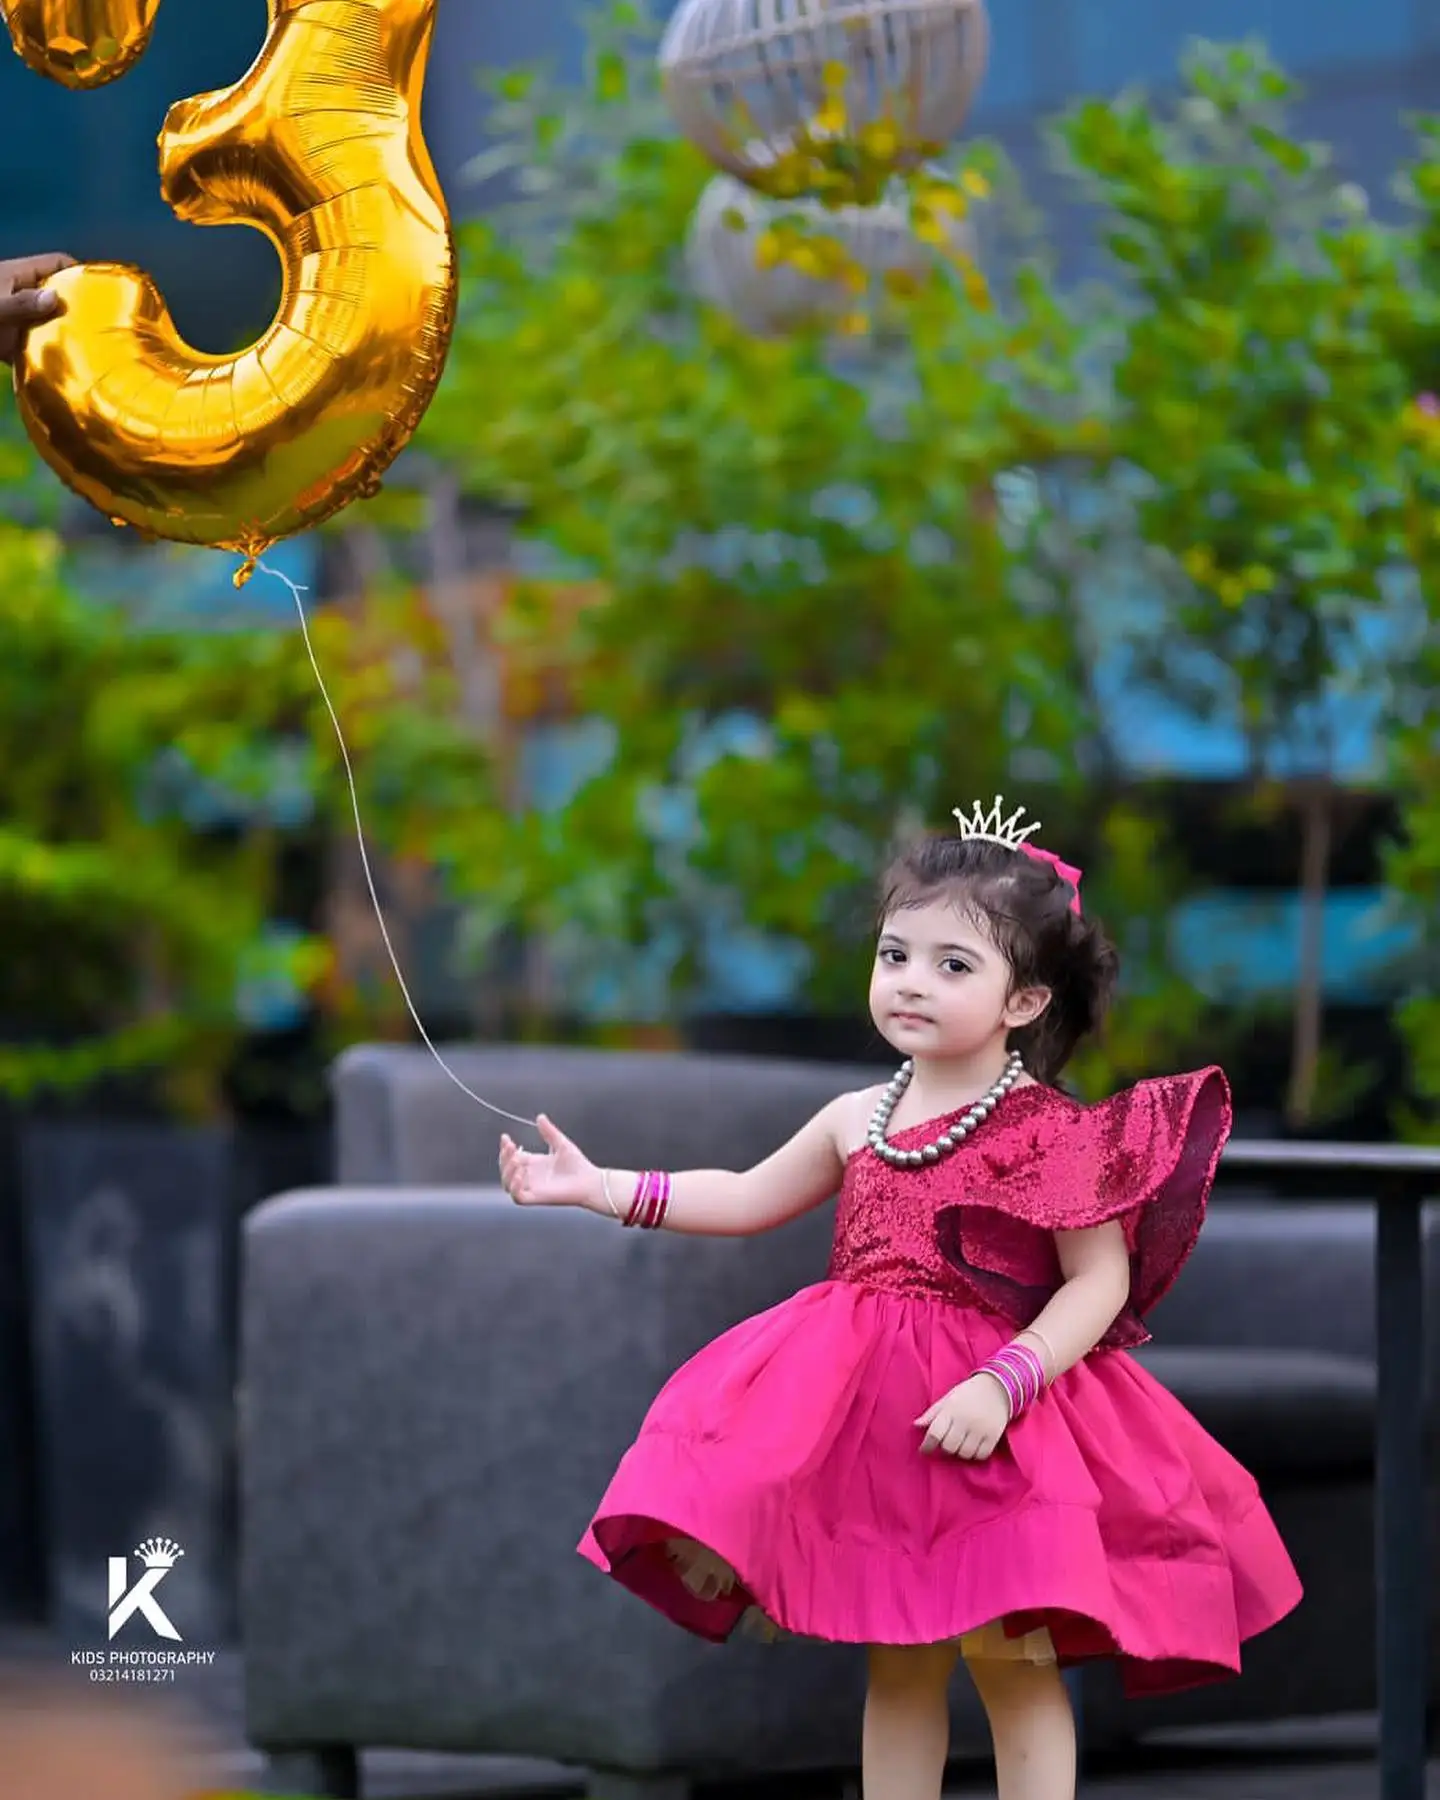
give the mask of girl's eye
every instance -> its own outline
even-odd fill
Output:
[[[888,947],[880,951],[880,961],[888,961],[894,958],[903,958],[903,953],[894,947]]]
[[[970,972],[969,966],[959,959],[953,957],[946,959],[945,966],[950,972],[963,974]]]

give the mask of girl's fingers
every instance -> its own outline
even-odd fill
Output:
[[[547,1116],[541,1112],[536,1119],[537,1128],[541,1135],[550,1146],[557,1149],[564,1145],[567,1141],[564,1136]]]

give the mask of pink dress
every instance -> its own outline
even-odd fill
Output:
[[[847,1159],[826,1279],[724,1333],[678,1370],[658,1395],[579,1546],[582,1554],[684,1628],[718,1642],[756,1613],[784,1632],[836,1642],[914,1644],[958,1640],[967,1655],[1014,1654],[1066,1664],[1115,1657],[1130,1694],[1167,1692],[1238,1672],[1241,1645],[1297,1606],[1301,1584],[1252,1478],[1126,1350],[1149,1339],[1142,1318],[1171,1284],[1195,1243],[1232,1111],[1226,1077],[1214,1068],[1143,1082],[1091,1108],[1041,1084],[1012,1089],[987,1121],[938,1164],[895,1170],[864,1146]],[[1132,1257],[1130,1302],[1092,1354],[1059,1378],[983,1463],[921,1453],[916,1417],[1036,1316],[1061,1281],[1053,1231],[1121,1219]],[[895,1134],[897,1148],[924,1145],[957,1113]]]

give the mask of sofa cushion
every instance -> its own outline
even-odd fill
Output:
[[[1184,1404],[1216,1439],[1261,1480],[1347,1475],[1372,1468],[1376,1399],[1375,1369],[1368,1360],[1326,1352],[1287,1349],[1163,1346],[1151,1344],[1134,1353],[1137,1360]]]

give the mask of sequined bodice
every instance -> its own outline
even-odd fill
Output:
[[[1005,1096],[990,1119],[950,1155],[932,1166],[895,1169],[862,1146],[848,1158],[840,1192],[827,1279],[851,1281],[913,1294],[929,1294],[960,1304],[984,1304],[984,1294],[943,1254],[936,1220],[940,1207],[966,1203],[968,1189],[984,1191],[989,1160],[985,1152],[1013,1139],[1016,1126],[1045,1108],[1047,1095],[1069,1105],[1051,1089],[1029,1084]],[[935,1138],[966,1109],[892,1133],[890,1141],[900,1148],[917,1148]],[[989,1229],[1004,1232],[1006,1220],[993,1218]]]
[[[1167,1289],[1194,1246],[1231,1118],[1230,1090],[1221,1070],[1216,1067],[1144,1081],[1091,1107],[1041,1083],[1015,1088],[955,1151],[934,1164],[896,1169],[863,1147],[848,1159],[841,1188],[827,1277],[984,1308],[1023,1325],[1036,1316],[1062,1280],[1054,1233],[1119,1220],[1130,1255],[1131,1297],[1100,1347],[1132,1347],[1149,1337],[1142,1318]],[[891,1136],[898,1148],[920,1148],[940,1134],[958,1113],[918,1123]]]

